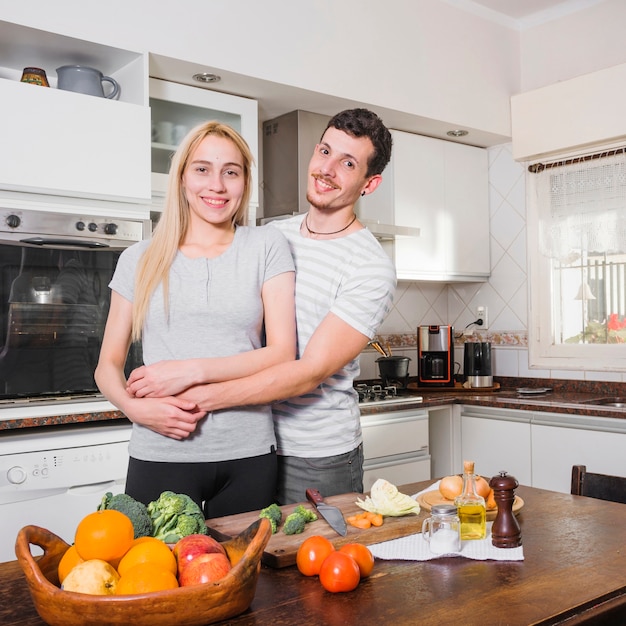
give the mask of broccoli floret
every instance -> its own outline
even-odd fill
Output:
[[[294,509],[293,513],[298,513],[304,517],[306,523],[312,522],[317,520],[318,518],[317,514],[313,511],[307,508],[302,505],[299,505]]]
[[[149,503],[147,509],[153,524],[153,530],[152,535],[168,543],[175,543],[182,537],[192,534],[208,534],[204,516],[198,505],[187,494],[178,494],[171,491],[164,491],[158,499]]]
[[[302,505],[298,505],[286,519],[283,528],[283,532],[288,535],[303,533],[306,524],[318,519],[317,514],[313,511],[307,508]]]
[[[277,532],[277,529],[280,524],[282,520],[282,510],[275,502],[269,506],[261,510],[259,517],[262,518],[266,518],[270,521],[272,529],[273,534]]]
[[[283,532],[288,535],[298,534],[303,532],[305,528],[306,522],[306,518],[299,512],[293,511],[286,519],[283,528]]]
[[[103,497],[101,502],[97,510],[102,510],[109,509],[116,510],[126,515],[131,520],[134,530],[134,538],[152,535],[153,525],[151,517],[146,507],[143,503],[136,500],[129,495],[124,493],[114,495],[108,491]]]

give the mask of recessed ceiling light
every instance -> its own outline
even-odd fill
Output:
[[[447,132],[447,135],[453,137],[462,137],[468,135],[468,131],[464,130],[456,129],[458,130],[451,130]]]
[[[198,73],[193,75],[193,79],[199,82],[206,83],[211,83],[218,82],[222,79],[220,76],[212,73],[204,72],[202,73]]]

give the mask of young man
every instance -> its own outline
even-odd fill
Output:
[[[359,372],[358,356],[372,338],[391,307],[396,280],[393,264],[372,234],[359,223],[354,208],[359,197],[374,192],[382,180],[381,174],[391,157],[391,135],[378,116],[364,108],[342,111],[331,119],[310,161],[308,172],[307,197],[310,207],[306,215],[273,222],[268,226],[279,228],[288,239],[296,266],[296,311],[299,355],[297,360],[271,367],[251,376],[230,381],[190,387],[178,396],[194,402],[202,410],[209,412],[242,405],[273,403],[273,413],[278,446],[279,471],[278,502],[282,504],[303,501],[307,487],[317,488],[324,496],[363,490],[363,457],[359,407],[353,383]],[[141,368],[139,375],[129,378],[129,391],[137,396],[164,393],[164,380],[151,379],[150,373]]]

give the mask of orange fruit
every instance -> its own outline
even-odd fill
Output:
[[[144,562],[133,566],[120,576],[116,589],[116,595],[123,595],[147,593],[176,588],[179,586],[176,576],[169,570],[149,562]]]
[[[117,567],[118,573],[122,576],[129,570],[136,565],[143,563],[148,563],[160,568],[166,569],[176,575],[177,571],[177,564],[176,559],[171,549],[162,541],[153,537],[151,541],[141,541],[134,543],[131,547],[121,559]]]
[[[90,513],[81,520],[77,527],[75,537],[75,546],[78,553],[84,560],[98,559],[113,563],[118,561],[130,548],[134,540],[134,530],[131,520],[125,515],[119,511],[107,509]]]
[[[83,562],[84,560],[77,552],[75,545],[71,545],[66,551],[59,562],[58,569],[58,573],[59,583],[62,583],[69,572],[78,564]]]
[[[158,542],[163,543],[161,540],[151,536],[144,536],[134,539],[133,543],[131,547],[133,547],[138,544],[140,543],[149,542]]]

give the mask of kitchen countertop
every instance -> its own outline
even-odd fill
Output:
[[[487,625],[506,623],[510,625],[545,624],[626,623],[626,576],[623,565],[626,540],[626,505],[521,486],[515,491],[525,502],[518,516],[523,542],[524,561],[480,561],[457,557],[445,557],[422,562],[377,560],[372,575],[350,593],[331,594],[324,591],[316,577],[302,577],[295,566],[278,569],[262,566],[254,600],[248,612],[220,624],[245,625],[273,624],[279,626],[307,623],[329,626],[352,624],[438,625],[442,624]],[[24,577],[17,561],[0,564],[0,622],[6,626],[40,626],[44,624],[35,611]],[[404,493],[416,493],[433,483],[427,481],[400,487]],[[429,514],[423,510],[418,517],[424,518]]]
[[[588,403],[591,401],[608,397],[618,397],[626,399],[626,383],[617,383],[542,379],[496,378],[501,387],[495,391],[480,392],[480,390],[443,390],[410,391],[404,396],[407,402],[390,404],[379,403],[375,406],[369,406],[365,403],[360,405],[362,414],[372,414],[420,407],[429,408],[454,404],[460,404],[543,412],[607,417],[626,420],[626,409]],[[0,432],[27,428],[55,426],[80,423],[103,422],[114,420],[127,420],[123,413],[114,409],[105,411],[95,410],[72,414],[68,413],[0,420]],[[553,388],[551,392],[540,395],[520,395],[515,389],[520,388],[537,388],[539,387]],[[421,398],[421,401],[412,401],[411,398]]]
[[[371,414],[418,407],[429,408],[454,404],[459,404],[508,409],[606,417],[621,419],[626,419],[626,409],[592,403],[596,400],[609,397],[626,399],[626,383],[616,383],[537,379],[501,378],[496,380],[500,385],[500,389],[487,391],[473,390],[438,390],[434,389],[409,391],[405,391],[406,403],[386,405],[382,402],[373,407],[363,402],[360,407],[362,414]],[[552,391],[538,395],[523,395],[517,392],[517,388],[551,388]],[[411,397],[423,399],[412,403]]]

